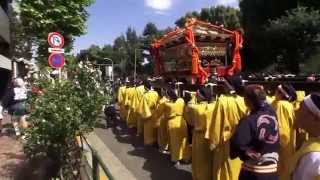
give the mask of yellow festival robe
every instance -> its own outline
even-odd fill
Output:
[[[212,162],[213,154],[209,146],[209,140],[205,139],[205,135],[208,125],[209,121],[211,121],[214,108],[215,108],[215,102],[209,103],[205,102],[201,102],[200,104],[193,105],[189,116],[193,119],[193,126],[194,128],[192,142],[192,172],[193,180],[212,180]]]
[[[154,117],[154,112],[157,106],[158,100],[159,97],[157,92],[152,90],[151,90],[144,94],[140,105],[138,111],[141,116],[141,120],[144,124],[144,129],[143,127],[144,133],[143,132],[144,138],[144,144],[147,145],[152,145],[157,142],[157,130],[154,126],[154,121],[155,115]]]
[[[309,137],[307,133],[303,130],[301,129],[297,129],[296,136],[296,149],[299,149],[305,141],[307,141]],[[304,99],[306,95],[305,91],[299,91],[295,92],[297,93],[297,100],[294,102],[293,103],[295,111],[297,111],[300,107],[301,102],[303,102],[303,98]]]
[[[295,117],[295,113],[293,104],[287,101],[282,101],[284,100],[277,101],[275,100],[272,104],[272,106],[276,112],[279,126],[280,141],[279,162],[279,166],[278,170],[279,174],[279,179],[282,180],[288,180],[290,179],[290,175],[288,163],[293,156],[295,151],[295,138],[296,136],[295,131],[293,126]]]
[[[193,105],[197,104],[196,94],[195,92],[191,92],[191,99],[187,104],[184,109],[184,111],[183,116],[185,120],[188,124],[193,125],[193,119],[191,114],[190,114],[193,107]]]
[[[125,103],[124,101],[125,109],[125,118],[127,125],[129,128],[136,127],[134,121],[133,123],[133,118],[134,108],[135,108],[133,103],[134,101],[135,91],[135,87],[129,87],[131,88],[127,88],[125,92]]]
[[[304,99],[306,95],[305,91],[296,91],[297,97],[297,99],[294,103],[293,101],[294,109],[297,110],[298,110],[300,106],[300,103],[303,102]]]
[[[295,170],[297,166],[298,168],[299,161],[303,156],[309,154],[307,153],[316,152],[320,152],[320,138],[310,138],[309,140],[305,142],[302,146],[294,155],[290,160],[288,164],[290,173],[292,176]],[[317,176],[316,178],[315,176],[313,180],[320,180],[320,176]],[[290,179],[292,179],[291,176],[290,177]]]
[[[239,175],[241,168],[241,161],[239,158],[232,160],[230,158],[230,139],[236,128],[240,119],[244,117],[247,113],[247,108],[242,97],[238,96],[229,96],[221,95],[218,99],[216,103],[215,108],[213,112],[212,119],[209,123],[205,138],[209,139],[210,145],[213,150],[213,154],[212,175],[212,180],[238,180]]]
[[[126,86],[121,86],[120,88],[119,86],[117,97],[119,109],[120,116],[121,120],[124,120],[125,118],[125,104],[124,106],[125,98]]]
[[[183,99],[179,98],[174,102],[167,102],[166,104],[165,113],[165,117],[168,121],[169,143],[169,147],[171,154],[171,161],[176,162],[181,160],[185,160],[185,161],[189,160],[190,156],[189,152],[187,148],[188,147],[187,134],[187,126],[185,121],[183,118],[183,113],[185,104]]]
[[[168,131],[168,119],[166,119],[164,115],[166,104],[169,101],[164,95],[159,101],[157,105],[156,109],[154,112],[154,120],[155,120],[154,124],[154,128],[158,129],[157,130],[157,141],[160,149],[163,150],[168,150],[168,136],[169,138]]]
[[[268,103],[271,104],[272,104],[275,99],[275,96],[267,96],[266,98]]]
[[[141,103],[142,101],[143,96],[145,92],[145,89],[143,85],[141,85],[137,87],[136,86],[135,90],[132,103],[133,112],[131,118],[131,123],[133,127],[137,127],[137,134],[140,135],[143,133],[143,121],[141,119],[141,115],[138,111]]]

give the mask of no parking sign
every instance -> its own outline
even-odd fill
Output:
[[[62,48],[64,45],[64,37],[60,34],[56,32],[52,32],[50,33],[49,33],[48,37],[48,41],[49,45],[53,48]]]
[[[54,53],[55,54],[51,54],[48,59],[49,65],[53,68],[57,68],[55,69],[62,68],[64,66],[65,62],[64,56],[62,54],[58,54]]]

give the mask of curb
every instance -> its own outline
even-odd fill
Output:
[[[103,162],[108,168],[113,176],[116,180],[137,180],[136,178],[125,166],[114,154],[103,142],[96,134],[94,131],[87,136],[86,137],[87,140],[90,145],[91,146],[97,151],[101,158]],[[99,179],[105,179],[105,176],[100,176],[101,178]],[[103,172],[102,170],[102,174],[104,174]]]

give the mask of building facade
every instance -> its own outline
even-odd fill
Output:
[[[10,30],[9,5],[9,1],[11,0],[1,0],[0,3],[0,99],[1,99],[5,92],[11,78],[13,68],[13,64],[12,60],[9,59],[10,51],[10,41],[11,43],[10,36]]]

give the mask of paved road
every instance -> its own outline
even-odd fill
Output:
[[[191,169],[191,165],[181,165],[177,167],[171,164],[169,155],[163,155],[159,153],[157,148],[153,147],[144,147],[142,138],[135,136],[133,131],[126,128],[125,122],[120,122],[116,128],[105,128],[105,122],[102,122],[99,128],[96,128],[95,132],[99,137],[107,146],[118,158],[124,165],[138,180],[175,180],[179,179],[184,180],[192,180]]]

